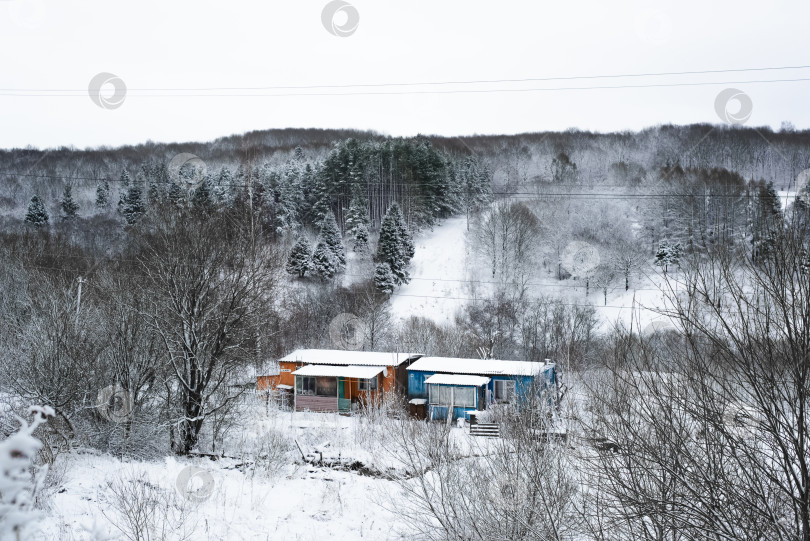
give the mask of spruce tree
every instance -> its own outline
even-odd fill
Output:
[[[665,273],[666,271],[669,258],[669,247],[667,242],[661,241],[655,255],[655,263],[657,266],[661,266],[664,270]]]
[[[398,204],[394,202],[388,212],[394,212],[394,218],[396,225],[403,256],[404,256],[406,265],[409,264],[415,253],[415,247],[411,236],[407,229],[403,215]]]
[[[39,227],[47,225],[49,221],[49,217],[46,209],[40,198],[35,194],[30,201],[25,218],[25,222],[29,223],[37,227]]]
[[[72,196],[72,187],[69,185],[65,185],[64,192],[60,204],[63,214],[63,219],[68,220],[75,219],[78,215],[79,205],[74,200]]]
[[[156,206],[160,204],[162,199],[161,192],[155,179],[154,178],[150,178],[147,195],[149,204],[152,206]]]
[[[214,203],[208,181],[208,179],[204,179],[196,188],[193,193],[191,201],[194,210],[202,214],[208,214],[214,209]]]
[[[355,239],[354,250],[358,252],[358,246],[362,247],[368,241],[368,228],[370,221],[368,214],[368,205],[361,186],[358,182],[352,186],[352,198],[345,218],[347,234],[351,235]],[[358,235],[365,236],[365,241],[358,239]]]
[[[680,243],[676,243],[672,244],[667,241],[661,241],[655,256],[655,265],[663,267],[665,273],[666,273],[669,265],[677,265],[680,261],[682,253],[682,248]]]
[[[210,188],[214,202],[220,205],[225,205],[228,201],[228,193],[234,183],[231,171],[225,167],[223,167],[220,172],[219,176],[215,185],[211,188]]]
[[[345,266],[346,262],[345,249],[342,241],[341,234],[338,228],[334,213],[330,211],[321,223],[320,238],[323,243],[330,249],[334,257],[336,265],[336,272],[340,272]]]
[[[329,280],[333,278],[337,272],[337,262],[332,251],[330,249],[323,241],[319,241],[312,257],[312,266],[314,273],[324,280]]]
[[[413,255],[413,244],[402,221],[402,216],[398,206],[394,203],[383,218],[380,230],[376,258],[377,262],[388,263],[398,285],[409,282],[409,276],[407,267]]]
[[[311,270],[313,264],[312,259],[313,255],[311,246],[307,238],[302,236],[296,242],[291,251],[287,260],[285,269],[287,273],[303,278],[307,271]]]
[[[368,229],[365,224],[361,224],[356,227],[354,235],[353,251],[360,253],[364,253],[368,250],[369,238],[369,233]]]
[[[122,196],[119,202],[119,210],[124,217],[128,225],[132,225],[138,221],[145,211],[141,188],[138,183],[132,183]]]
[[[311,211],[314,223],[321,223],[331,212],[331,192],[328,185],[325,171],[321,171],[315,175],[315,180],[311,195],[312,199],[312,206]]]
[[[396,278],[393,273],[389,264],[384,262],[375,264],[374,283],[376,288],[382,292],[388,294],[392,294],[397,284],[396,282]]]
[[[305,161],[305,155],[303,150],[301,146],[297,146],[294,150],[294,160],[301,162]]]
[[[184,194],[182,189],[176,182],[172,181],[170,184],[167,196],[168,201],[170,205],[178,209],[183,207],[184,198]]]
[[[103,210],[108,208],[110,204],[109,195],[110,197],[110,191],[109,184],[106,180],[104,183],[97,186],[96,195],[96,200],[95,205],[97,209]]]

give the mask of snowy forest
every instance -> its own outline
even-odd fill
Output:
[[[515,135],[399,138],[352,130],[272,130],[230,136],[207,143],[154,143],[116,148],[0,149],[0,539],[274,539],[276,534],[299,539],[720,540],[810,540],[810,131],[702,125],[653,127],[639,132],[595,133],[575,130]],[[563,388],[560,401],[495,412],[503,437],[487,442],[467,438],[451,424],[410,419],[402,396],[390,396],[347,417],[313,413],[300,417],[257,396],[256,378],[274,369],[276,360],[298,348],[334,348],[329,324],[347,312],[363,322],[362,349],[442,356],[557,363]],[[177,471],[189,464],[216,489],[213,498],[183,498],[173,489]],[[118,399],[125,389],[122,419],[97,405]],[[296,516],[310,499],[319,511]],[[285,507],[286,493],[300,508]]]

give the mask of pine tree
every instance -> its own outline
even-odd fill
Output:
[[[331,207],[331,192],[327,183],[326,172],[322,171],[316,174],[311,196],[313,202],[311,212],[315,224],[320,223],[326,218],[328,214],[332,212]]]
[[[665,273],[669,256],[669,252],[668,243],[664,241],[661,241],[655,255],[655,264],[664,268]]]
[[[312,260],[312,248],[307,238],[302,236],[297,241],[293,247],[287,260],[285,269],[287,273],[303,278],[307,271],[311,270],[313,265]]]
[[[207,214],[213,210],[214,206],[211,191],[209,187],[208,180],[204,179],[197,187],[194,191],[191,200],[193,208],[200,213]]]
[[[78,215],[79,205],[74,200],[72,196],[72,187],[69,185],[65,185],[64,192],[60,204],[63,214],[63,219],[68,220],[75,219]]]
[[[300,183],[300,176],[297,164],[289,162],[285,167],[281,175],[277,176],[276,195],[276,229],[277,233],[282,234],[286,232],[295,231],[300,227],[299,215],[302,204],[303,195]]]
[[[408,230],[399,206],[397,203],[393,203],[389,211],[394,213],[394,217],[398,232],[399,239],[406,265],[408,265],[415,254],[415,247],[411,236]]]
[[[347,234],[352,236],[355,240],[354,245],[354,251],[358,251],[358,247],[367,244],[368,236],[368,227],[370,223],[368,212],[368,205],[361,185],[358,182],[352,185],[352,198],[348,209],[345,216]],[[358,239],[358,235],[365,236],[365,241]]]
[[[380,230],[376,258],[377,262],[388,263],[398,285],[409,282],[409,274],[407,268],[414,254],[414,246],[403,220],[398,204],[393,203],[383,219]]]
[[[682,248],[680,243],[676,243],[672,244],[667,241],[661,241],[655,256],[655,265],[663,267],[665,273],[666,273],[669,265],[677,265],[680,261],[682,253]]]
[[[344,268],[346,263],[345,248],[343,244],[340,232],[338,228],[334,213],[330,211],[321,223],[320,238],[323,243],[329,248],[333,255],[336,265],[336,272],[340,272]]]
[[[170,184],[167,196],[167,199],[170,205],[178,209],[183,207],[184,199],[184,194],[182,189],[177,183],[172,181]]]
[[[220,172],[219,176],[216,183],[211,190],[212,196],[216,204],[221,205],[225,205],[228,201],[228,194],[229,190],[234,184],[233,178],[230,170],[225,167],[223,167]]]
[[[155,179],[150,177],[150,180],[147,195],[149,204],[152,206],[156,206],[160,204],[162,199],[161,192]]]
[[[384,262],[375,264],[374,283],[376,288],[382,292],[388,294],[392,294],[397,284],[396,279],[389,264]]]
[[[334,277],[338,270],[338,264],[331,250],[323,241],[319,241],[312,257],[312,266],[314,273],[324,280],[329,280]]]
[[[132,183],[122,195],[119,204],[119,211],[124,217],[128,225],[132,225],[138,221],[145,211],[141,189],[138,183]]]
[[[110,197],[110,189],[109,184],[106,180],[104,183],[97,186],[96,195],[96,200],[95,205],[97,209],[103,210],[108,208],[110,204],[109,195]]]
[[[294,150],[294,155],[293,157],[295,161],[301,162],[305,161],[305,155],[303,150],[301,146],[297,146]]]
[[[368,229],[365,224],[360,224],[355,228],[353,248],[353,251],[359,253],[363,253],[368,250],[369,240],[369,233]]]
[[[47,225],[49,221],[49,217],[46,209],[40,198],[35,194],[30,201],[25,218],[25,222],[29,223],[37,227]]]

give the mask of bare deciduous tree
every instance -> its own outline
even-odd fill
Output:
[[[279,258],[275,254],[257,249],[256,238],[250,229],[231,224],[227,216],[196,217],[188,215],[179,219],[155,221],[152,232],[144,236],[142,253],[139,258],[153,297],[146,313],[163,343],[164,349],[175,377],[175,398],[179,407],[178,429],[171,440],[175,452],[186,454],[194,448],[206,417],[225,406],[243,391],[234,385],[233,377],[246,367],[255,355],[255,341],[258,329],[271,310]],[[223,391],[226,397],[213,401],[212,397]]]

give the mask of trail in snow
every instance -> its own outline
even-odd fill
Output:
[[[398,289],[392,298],[392,313],[396,319],[405,319],[413,315],[426,317],[440,323],[453,323],[456,312],[475,296],[470,289],[470,280],[488,281],[486,274],[476,272],[466,239],[466,219],[462,216],[445,220],[434,229],[416,238],[416,252],[411,264],[411,282]],[[656,276],[656,269],[649,268],[644,276],[633,278],[630,291],[624,291],[622,281],[618,278],[608,294],[606,307],[602,292],[591,288],[587,297],[584,280],[569,279],[558,282],[548,273],[539,273],[532,281],[543,285],[530,288],[532,295],[541,295],[559,299],[566,303],[594,306],[602,330],[607,330],[618,322],[628,328],[643,329],[652,322],[666,324],[665,318],[653,311],[665,307],[660,276]],[[477,294],[486,296],[491,288],[479,282]]]
[[[432,231],[423,234],[415,239],[416,249],[410,268],[412,281],[397,290],[392,298],[392,313],[395,317],[405,319],[413,315],[425,316],[438,322],[453,322],[456,311],[466,303],[463,299],[469,296],[465,291],[464,282],[467,278],[466,218],[462,216],[445,220]]]

